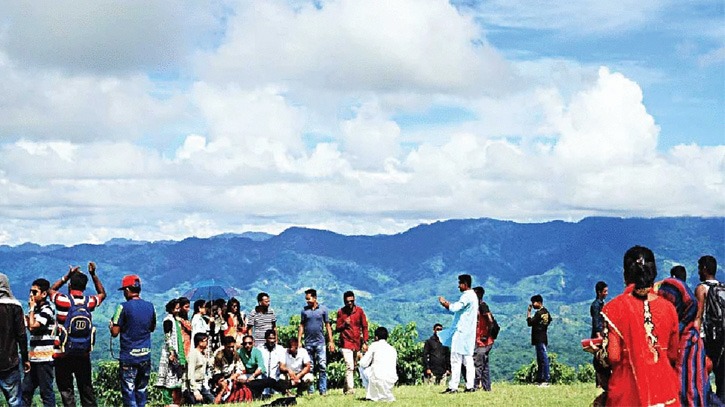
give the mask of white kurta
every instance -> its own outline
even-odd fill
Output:
[[[397,352],[394,347],[388,344],[386,340],[377,340],[369,346],[368,350],[361,359],[360,364],[364,385],[367,391],[366,398],[375,401],[396,401],[391,391],[398,379],[396,368],[397,362]]]
[[[450,347],[452,353],[457,353],[463,355],[472,355],[475,349],[477,320],[478,312],[478,298],[472,288],[463,292],[459,300],[449,305],[449,310],[454,312],[454,317],[451,327],[440,332],[438,335],[443,345]]]

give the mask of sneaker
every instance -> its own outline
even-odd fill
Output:
[[[468,388],[463,391],[466,393],[474,392],[477,390],[474,388]]]
[[[548,387],[551,385],[547,382],[543,382],[539,384],[538,387]]]
[[[458,390],[456,389],[445,388],[447,389],[440,393],[443,394],[454,394],[458,393]]]

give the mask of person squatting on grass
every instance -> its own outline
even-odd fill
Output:
[[[360,361],[360,373],[363,386],[366,390],[366,400],[391,402],[395,400],[392,390],[398,379],[396,368],[397,362],[397,352],[395,348],[387,343],[388,333],[386,327],[379,327],[375,330],[374,337],[374,341],[365,353]]]

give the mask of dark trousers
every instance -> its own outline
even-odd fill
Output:
[[[486,391],[491,391],[491,385],[490,375],[489,354],[493,345],[490,345],[476,348],[473,355],[474,361],[475,373],[474,388],[481,388]]]
[[[25,375],[22,382],[22,401],[24,406],[31,406],[34,393],[36,388],[40,388],[40,395],[44,407],[56,407],[55,393],[53,388],[54,382],[54,361],[47,362],[31,362],[31,371]]]
[[[725,354],[719,357],[717,361],[713,361],[713,371],[715,375],[716,394],[722,403],[725,403]]]
[[[96,407],[97,405],[92,382],[90,356],[65,356],[55,360],[55,370],[57,386],[61,395],[62,402],[65,407],[76,407],[73,382],[74,376],[77,385],[82,407]]]

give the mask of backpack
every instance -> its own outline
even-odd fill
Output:
[[[714,362],[718,361],[723,352],[723,347],[725,343],[725,284],[721,283],[714,283],[704,282],[710,287],[706,295],[702,323],[703,328],[706,353]]]
[[[70,306],[64,323],[60,328],[61,350],[65,355],[80,356],[88,355],[92,351],[95,340],[95,328],[92,321],[92,316],[88,305],[90,300],[89,297],[85,296],[82,304],[76,304],[75,300],[71,295],[70,300]]]
[[[500,327],[497,321],[493,315],[492,313],[492,323],[490,327],[489,328],[489,333],[490,337],[496,340],[500,331]]]

